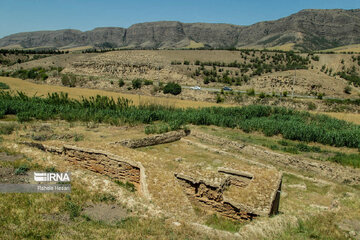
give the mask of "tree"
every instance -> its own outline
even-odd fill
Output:
[[[163,90],[164,94],[170,93],[174,95],[177,95],[181,93],[182,89],[180,85],[176,83],[172,82],[171,82],[167,84],[166,84]]]

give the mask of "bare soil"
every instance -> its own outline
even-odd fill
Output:
[[[115,223],[124,219],[129,216],[127,210],[115,204],[110,204],[101,203],[97,204],[92,204],[85,208],[82,212],[82,214],[88,217],[93,220],[98,221],[102,221],[108,223]]]

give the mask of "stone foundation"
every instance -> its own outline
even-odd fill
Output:
[[[201,179],[197,179],[181,174],[175,174],[175,176],[178,180],[188,198],[192,203],[201,207],[205,210],[210,212],[214,212],[228,218],[239,221],[246,221],[251,220],[259,216],[270,216],[278,213],[280,199],[281,183],[282,175],[277,175],[278,179],[274,181],[274,185],[268,191],[268,202],[270,204],[265,207],[266,211],[258,211],[235,199],[237,194],[242,194],[241,189],[247,188],[251,190],[251,181],[255,178],[252,174],[231,169],[219,168],[218,173],[224,174],[224,177],[220,183],[216,183]],[[256,192],[252,192],[251,196],[261,195],[264,193]],[[231,196],[231,200],[228,196]]]
[[[39,149],[48,152],[61,155],[68,161],[73,164],[89,170],[109,177],[115,180],[132,183],[140,193],[141,192],[145,197],[150,198],[147,187],[145,170],[141,163],[132,161],[113,154],[102,151],[90,149],[81,148],[73,146],[64,145],[63,148],[58,148],[37,143],[23,143],[29,146],[38,148]]]
[[[119,144],[126,147],[131,148],[137,148],[162,144],[174,142],[179,140],[183,137],[187,136],[190,132],[191,131],[171,131],[173,132],[168,132],[163,134],[159,134],[139,139],[129,139],[117,142],[111,143],[114,144]]]
[[[213,184],[202,180],[197,180],[187,176],[179,174],[175,174],[175,176],[179,181],[189,199],[193,204],[198,205],[204,209],[210,212],[215,212],[225,217],[230,218],[234,220],[243,221],[251,220],[259,215],[253,212],[245,207],[239,207],[223,198],[223,192],[226,186],[230,184],[228,180],[224,182],[220,185]]]

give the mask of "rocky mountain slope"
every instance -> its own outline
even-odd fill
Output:
[[[91,31],[83,32],[71,29],[52,31],[43,31],[13,34],[0,39],[0,47],[19,46],[26,48],[46,47],[53,48],[67,48],[83,46],[91,46],[103,48],[116,48],[120,47],[135,48],[153,48],[157,49],[168,48],[182,48],[191,46],[192,41],[199,43],[206,47],[218,48],[239,47],[271,47],[291,44],[291,48],[303,50],[315,50],[326,49],[351,44],[360,43],[360,9],[346,10],[339,9],[325,10],[314,10],[310,9],[301,11],[290,16],[273,21],[260,22],[249,26],[242,26],[226,24],[194,23],[184,23],[172,21],[151,22],[135,24],[126,29],[117,27],[97,28]]]

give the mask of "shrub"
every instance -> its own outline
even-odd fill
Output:
[[[172,82],[166,84],[163,90],[164,94],[172,93],[170,94],[174,95],[177,95],[181,93],[182,89],[180,85],[176,83]]]
[[[255,91],[252,87],[251,89],[246,90],[246,94],[249,96],[255,96]]]
[[[285,91],[283,93],[283,97],[287,97],[288,93],[289,92]]]
[[[119,87],[123,87],[125,84],[125,83],[123,79],[119,79],[118,84]]]
[[[267,97],[266,96],[264,92],[261,92],[259,96],[259,98],[263,99],[263,98]]]
[[[132,80],[132,88],[135,89],[140,89],[142,86],[142,79],[138,79],[140,78]]]
[[[220,96],[222,95],[218,94],[217,93],[216,99],[216,103],[220,103],[224,102],[224,98]]]
[[[325,93],[318,93],[317,96],[318,99],[322,100],[325,95]]]
[[[308,104],[307,102],[308,110],[312,111],[310,110],[315,110],[316,108],[316,104],[312,102],[309,102]]]
[[[62,78],[61,79],[62,85],[70,87],[75,87],[76,85],[77,79],[75,75],[62,75]]]
[[[144,85],[153,85],[153,81],[149,80],[144,80]]]

